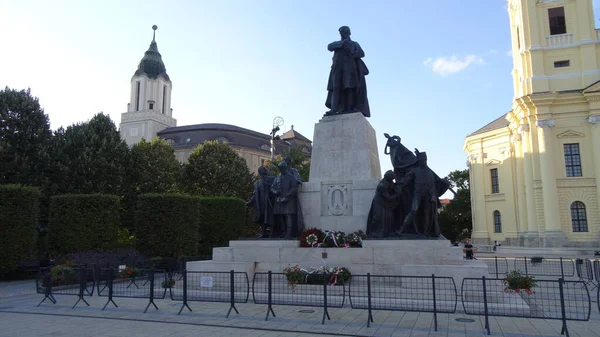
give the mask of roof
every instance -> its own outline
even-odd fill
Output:
[[[134,76],[144,74],[150,78],[155,79],[160,76],[164,78],[169,81],[171,80],[168,75],[160,53],[158,51],[154,32],[153,39],[148,49],[145,53],[144,56],[140,62]],[[154,31],[156,31],[157,27],[153,26]]]
[[[289,130],[282,135],[281,138],[284,139],[294,139],[301,140],[307,142],[312,143],[310,140],[295,130],[294,131],[294,126],[292,125],[290,130]]]
[[[270,151],[270,135],[239,127],[234,125],[213,123],[207,123],[205,124],[200,124],[176,127],[169,127],[157,133],[158,136],[164,139],[168,139],[173,147],[194,147],[204,143],[205,141],[212,140],[226,141],[229,145],[257,150]],[[289,145],[283,140],[275,140],[276,153],[280,153],[282,150],[287,149]],[[293,146],[298,145],[297,139],[288,138],[289,143]],[[307,149],[310,154],[311,148],[309,144]],[[302,140],[301,144],[306,146]]]
[[[479,129],[467,136],[472,136],[499,129],[509,126],[510,124],[508,120],[506,120],[506,114],[503,114],[503,115],[491,122]]]

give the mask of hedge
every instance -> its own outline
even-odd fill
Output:
[[[228,246],[228,241],[237,239],[244,235],[246,228],[246,213],[247,209],[243,200],[233,197],[201,197],[200,209],[199,234],[198,240],[199,246],[199,253],[208,255],[212,254],[212,248]]]
[[[199,214],[201,201],[199,197],[190,196],[179,194],[145,194],[139,196],[135,215],[136,241],[138,250],[146,256],[175,257],[182,255],[192,256],[198,254],[198,238]]]
[[[51,251],[55,253],[69,253],[100,249],[111,249],[116,247],[120,225],[120,206],[119,197],[111,195],[95,194],[73,194],[69,195],[52,196],[50,203],[49,230],[49,242]]]
[[[35,247],[36,228],[38,221],[39,202],[40,192],[35,188],[16,185],[0,185],[0,274],[14,271],[20,261],[32,260]]]

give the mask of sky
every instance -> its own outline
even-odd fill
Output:
[[[405,147],[427,152],[430,167],[442,177],[454,170],[466,168],[466,155],[462,146],[467,135],[509,111],[513,95],[511,69],[509,19],[505,0],[464,0],[458,1],[384,0],[312,0],[126,1],[63,1],[0,0],[0,88],[30,89],[49,117],[52,129],[86,121],[99,111],[108,114],[118,125],[129,100],[130,80],[152,39],[152,25],[157,24],[156,42],[173,84],[172,99],[173,115],[179,126],[204,123],[227,123],[266,133],[270,132],[274,117],[282,116],[285,131],[293,124],[295,130],[312,140],[314,126],[325,113],[326,88],[332,55],[326,48],[329,43],[339,39],[338,28],[346,24],[352,31],[352,39],[360,44],[366,55],[363,59],[371,73],[366,78],[372,117],[368,119],[376,131],[382,172],[392,168],[389,156],[384,155],[385,133],[400,136]]]

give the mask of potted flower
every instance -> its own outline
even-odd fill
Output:
[[[122,278],[132,278],[138,275],[136,274],[138,273],[136,269],[132,267],[127,266],[119,272],[119,277]]]
[[[295,291],[295,288],[297,284],[299,284],[304,283],[305,277],[307,273],[306,270],[301,269],[298,265],[292,266],[289,265],[285,268],[284,268],[283,272],[286,276],[288,283],[288,287],[291,287],[293,292]]]
[[[506,277],[503,281],[504,287],[505,285],[504,291],[510,293],[519,293],[523,292],[529,295],[533,294],[532,289],[536,286],[536,282],[532,276],[522,275],[518,270],[514,270],[509,272]]]
[[[175,280],[171,278],[166,278],[162,283],[162,288],[173,288],[176,282]]]
[[[74,265],[72,261],[68,261],[63,264],[57,265],[51,268],[50,272],[52,285],[54,286],[72,284],[77,284],[77,274],[74,268]]]

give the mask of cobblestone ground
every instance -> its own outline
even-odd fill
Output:
[[[100,310],[106,302],[106,297],[86,297],[89,307],[81,302],[75,309],[71,308],[78,298],[74,296],[56,296],[57,304],[46,301],[40,307],[36,307],[44,296],[34,293],[34,285],[32,281],[0,283],[0,337],[27,336],[95,336],[102,337],[125,336],[129,337],[146,336],[167,336],[174,337],[197,336],[395,336],[423,337],[428,336],[484,336],[483,317],[459,314],[442,314],[438,316],[439,330],[434,332],[432,314],[424,313],[374,311],[374,322],[370,327],[366,327],[367,311],[347,308],[330,309],[331,320],[321,324],[322,308],[310,308],[274,306],[276,316],[265,321],[266,305],[244,304],[237,305],[240,315],[234,313],[228,318],[224,318],[230,306],[226,303],[207,303],[191,302],[192,312],[186,310],[179,316],[180,303],[167,300],[155,300],[160,310],[151,307],[146,314],[142,313],[149,301],[142,299],[114,298],[119,308],[109,305],[105,311]],[[560,321],[534,319],[490,318],[491,336],[529,337],[538,336],[560,336]],[[591,337],[600,336],[600,318],[597,303],[593,302],[590,322],[568,322],[570,336],[580,336]],[[465,323],[457,322],[456,318],[470,318],[473,322]],[[315,310],[307,313],[299,312],[303,309]]]

